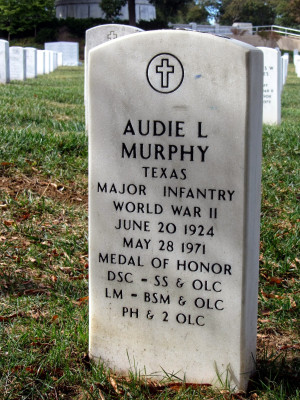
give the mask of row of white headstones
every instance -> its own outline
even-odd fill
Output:
[[[0,83],[8,83],[13,80],[23,81],[27,79],[35,78],[39,75],[48,74],[57,69],[58,67],[63,65],[63,53],[49,50],[40,50],[30,47],[10,46],[8,41],[0,39]]]
[[[7,83],[11,80],[23,80],[37,77],[38,75],[47,74],[54,71],[58,67],[63,65],[63,53],[50,50],[40,50],[30,47],[25,48],[14,46],[10,47],[8,41],[0,39],[0,83]],[[264,54],[264,87],[263,110],[263,122],[267,124],[280,124],[281,120],[281,95],[282,89],[286,81],[288,70],[289,56],[286,52],[282,57],[279,50],[265,47],[260,47]],[[134,27],[122,25],[101,25],[94,28],[87,30],[86,34],[85,63],[86,70],[85,76],[87,76],[87,64],[89,50],[100,44],[125,35],[143,31]],[[300,77],[300,57],[297,50],[294,50],[294,62],[297,75]],[[88,108],[86,90],[85,84],[86,120],[87,124],[87,113]]]

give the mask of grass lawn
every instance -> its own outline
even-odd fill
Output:
[[[274,399],[300,399],[300,392],[296,385],[299,378],[299,335],[297,331],[299,292],[299,206],[300,79],[295,76],[294,67],[290,64],[288,79],[282,94],[282,124],[278,126],[263,126],[263,160],[258,342],[257,373],[250,385],[248,393],[231,394],[227,389],[214,391],[210,387],[180,384],[167,377],[161,384],[152,384],[133,373],[131,379],[118,378],[102,366],[97,366],[90,362],[87,354],[88,344],[88,301],[87,140],[84,130],[83,67],[64,67],[47,76],[0,86],[0,206],[1,212],[0,235],[0,400],[35,399],[101,399]]]

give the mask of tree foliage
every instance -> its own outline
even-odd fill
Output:
[[[210,18],[215,18],[220,24],[231,25],[235,22],[250,22],[254,25],[270,25],[276,23],[288,26],[295,26],[300,23],[300,0],[149,0],[150,3],[155,6],[158,18],[166,23],[171,22],[179,22],[186,23],[190,22],[203,23],[207,23]],[[106,17],[112,21],[116,19],[120,14],[121,9],[127,2],[126,0],[102,0],[101,7],[106,14]],[[129,0],[128,3],[134,4],[134,0]]]
[[[298,27],[299,29],[300,23],[300,0],[272,0],[276,2],[275,3],[277,14],[276,23],[284,26],[293,27]]]
[[[269,1],[261,0],[224,0],[219,10],[219,23],[224,24],[230,25],[235,22],[250,22],[254,25],[269,25],[274,24],[276,16],[276,9],[273,4]]]
[[[291,0],[289,3],[288,8],[288,12],[291,20],[290,23],[291,25],[296,24],[299,26],[300,24],[300,0]]]
[[[186,20],[188,23],[191,22],[199,23],[199,24],[203,23],[207,23],[208,15],[209,17],[209,12],[204,5],[198,4],[197,5],[193,5],[190,7],[189,8],[186,15]]]
[[[8,40],[10,36],[19,32],[33,30],[36,36],[36,29],[38,25],[53,18],[55,14],[54,4],[54,0],[33,0],[29,1],[25,0],[0,0],[0,30],[8,32]]]
[[[222,24],[230,25],[234,22],[250,22],[254,25],[271,25],[275,23],[290,26],[294,26],[300,23],[300,0],[222,0],[217,7],[218,21]]]
[[[183,11],[186,13],[188,5],[191,4],[191,0],[150,0],[148,1],[156,7],[156,11],[159,18],[166,22],[168,22],[177,15],[178,11]]]
[[[105,14],[106,19],[112,22],[118,19],[119,15],[120,17],[122,7],[126,5],[127,1],[128,0],[102,0],[100,4],[101,9],[102,9]]]

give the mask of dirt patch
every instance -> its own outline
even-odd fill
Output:
[[[286,353],[292,358],[297,353],[299,353],[300,348],[300,344],[297,339],[297,336],[290,333],[286,334],[282,333],[271,334],[267,332],[265,333],[257,335],[257,341],[258,355],[261,356],[265,353],[269,354],[273,354],[277,353],[278,354],[282,352]]]
[[[38,175],[29,177],[23,174],[19,174],[12,177],[6,177],[4,176],[0,177],[0,189],[12,198],[17,198],[20,193],[30,190],[30,191],[39,195],[47,197],[57,201],[79,204],[83,204],[87,206],[88,200],[87,188],[81,186],[77,183],[73,182],[68,182],[68,186],[57,181],[46,180],[39,176]],[[5,204],[1,206],[5,208]]]

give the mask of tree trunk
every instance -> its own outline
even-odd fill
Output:
[[[129,24],[132,26],[136,26],[136,21],[135,4],[135,0],[128,0],[128,4],[129,18]]]

